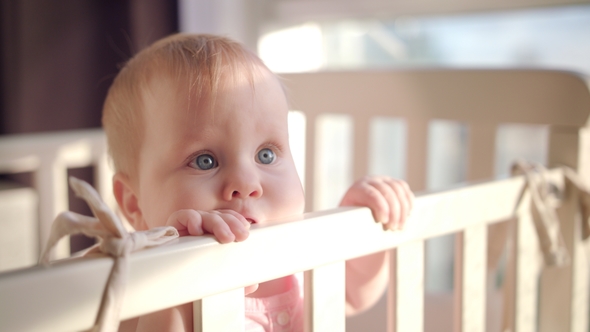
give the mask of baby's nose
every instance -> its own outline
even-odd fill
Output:
[[[239,174],[235,174],[227,179],[223,194],[224,199],[229,201],[230,200],[238,198],[244,199],[249,197],[252,198],[257,198],[261,196],[263,191],[258,177],[256,174],[249,174],[241,173]]]

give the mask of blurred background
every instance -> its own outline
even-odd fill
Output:
[[[572,71],[585,75],[590,74],[590,2],[579,0],[395,0],[100,0],[2,0],[0,4],[0,135],[100,127],[102,104],[108,88],[121,66],[138,51],[160,38],[176,32],[219,33],[240,41],[258,53],[271,70],[281,73],[329,70],[398,69],[440,67],[467,68],[542,68]],[[442,120],[430,123],[427,190],[440,190],[464,181],[468,130],[460,123]],[[545,127],[504,124],[497,133],[495,173],[498,178],[507,177],[511,161],[518,156],[543,164],[546,159],[548,131]],[[385,143],[373,147],[371,172],[405,178],[405,127],[403,119],[388,119],[375,123],[372,140]],[[34,193],[27,189],[31,182],[31,174],[1,175],[0,192],[0,223],[36,217],[21,211],[34,211]],[[430,293],[451,293],[453,285],[453,235],[428,241],[426,286]],[[336,153],[331,157],[322,177],[324,183],[318,208],[334,207],[352,179],[347,165],[349,156]],[[335,114],[323,124],[331,129],[321,150],[335,151],[338,144],[351,144],[351,120]],[[364,316],[349,319],[348,325],[361,331],[366,321],[385,314],[378,308]],[[92,168],[70,169],[69,174],[91,180]],[[82,237],[72,237],[72,251],[86,246],[92,241]],[[87,207],[77,200],[70,200],[70,209],[88,215]],[[0,247],[0,258],[10,254]],[[11,240],[0,238],[0,244]]]
[[[139,50],[159,38],[178,31],[217,33],[239,40],[258,53],[272,70],[279,72],[298,72],[324,70],[402,68],[442,66],[453,67],[537,67],[569,70],[590,73],[590,2],[577,0],[462,1],[406,0],[389,1],[383,0],[177,0],[58,0],[41,2],[30,0],[3,0],[1,4],[0,29],[0,134],[96,127],[100,126],[101,107],[107,89],[121,65]]]

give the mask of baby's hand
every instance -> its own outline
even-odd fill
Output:
[[[199,236],[208,233],[213,234],[220,243],[238,242],[243,241],[248,237],[249,233],[250,223],[240,214],[232,210],[223,210],[203,211],[188,209],[175,211],[168,219],[166,225],[175,227],[181,236],[190,235],[194,235]]]
[[[373,177],[367,176],[353,184],[349,189],[341,201],[340,206],[365,206],[370,208],[375,220],[383,224],[384,229],[398,230],[402,229],[413,205],[414,196],[406,182],[401,180],[397,180],[386,176],[377,176]]]

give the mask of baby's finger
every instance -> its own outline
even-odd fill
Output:
[[[408,216],[412,211],[414,207],[414,194],[410,188],[410,186],[406,181],[393,179],[391,180],[395,181],[400,185],[408,203]]]
[[[400,208],[396,192],[386,180],[385,178],[374,178],[369,180],[369,184],[375,187],[381,194],[385,200],[387,205],[387,215],[386,219],[382,222],[384,225],[384,229],[396,229],[400,218]]]
[[[229,227],[231,231],[235,237],[235,241],[239,242],[246,240],[249,234],[249,223],[244,217],[239,214],[234,212],[235,213],[223,213],[219,215]]]
[[[220,243],[227,243],[232,242],[236,239],[230,228],[222,217],[219,213],[211,213],[207,212],[202,214],[203,224],[203,229],[208,232],[214,235]]]
[[[413,206],[413,201],[414,197],[412,192],[410,191],[409,187],[405,181],[392,179],[388,179],[387,181],[392,188],[396,192],[396,196],[399,204],[400,213],[400,217],[397,225],[397,229],[402,229],[404,226]]]
[[[365,206],[370,208],[374,218],[377,222],[386,223],[389,217],[389,206],[383,194],[374,186],[367,181],[362,181],[356,185],[355,189],[348,192],[343,201],[343,205]]]
[[[202,228],[202,220],[201,216],[197,211],[190,209],[184,209],[182,210],[178,210],[171,214],[167,221],[166,225],[171,226],[177,229],[180,236],[193,235],[199,236],[204,234],[204,230]]]
[[[389,229],[396,230],[402,229],[405,222],[406,217],[409,212],[409,207],[407,195],[405,194],[404,189],[400,181],[392,179],[385,179],[386,183],[392,190],[394,193],[394,200],[389,202],[393,209],[395,209],[397,213],[394,216],[392,213],[392,219],[388,225],[387,225]]]
[[[251,225],[250,222],[248,222],[246,218],[239,213],[233,210],[228,209],[225,209],[221,210],[215,210],[221,213],[231,214],[232,215],[238,219],[243,226],[247,231],[249,229]]]

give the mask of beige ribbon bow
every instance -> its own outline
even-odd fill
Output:
[[[128,232],[118,217],[101,199],[99,194],[88,183],[70,176],[69,180],[70,185],[77,196],[85,200],[90,207],[95,217],[90,217],[67,211],[57,216],[53,223],[48,242],[40,261],[44,266],[48,264],[50,251],[63,236],[82,233],[88,236],[98,238],[100,242],[90,251],[99,251],[114,257],[114,263],[105,288],[97,317],[92,331],[118,331],[119,317],[127,279],[128,268],[127,259],[130,253],[147,247],[158,246],[178,237],[178,231],[172,227],[159,227],[144,231]]]
[[[543,255],[546,266],[562,266],[568,264],[570,257],[566,247],[560,227],[560,222],[556,212],[559,202],[554,190],[550,190],[550,185],[544,176],[545,168],[539,165],[533,165],[520,161],[513,164],[512,171],[512,175],[524,174],[526,182],[520,197],[520,202],[525,191],[527,188],[531,196],[531,213],[537,235],[539,240],[539,244]],[[535,172],[538,176],[534,176]]]

